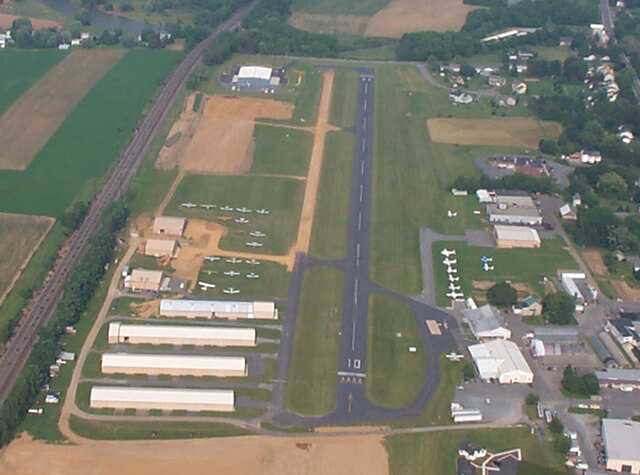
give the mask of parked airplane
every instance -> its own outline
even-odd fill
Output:
[[[250,223],[248,222],[250,221],[245,218],[238,218],[234,220],[237,223],[241,224],[245,224]]]
[[[452,274],[448,274],[448,278],[450,282],[455,282],[459,281],[460,278],[457,276],[454,277]]]
[[[253,237],[266,237],[266,234],[262,232],[258,231],[254,231],[249,233],[249,235]]]
[[[267,215],[270,214],[270,211],[266,209],[262,208],[256,211],[256,213],[263,215]]]
[[[240,292],[239,290],[232,287],[226,289],[225,290],[224,288],[223,293],[233,295],[239,294]]]
[[[460,361],[460,360],[464,359],[464,355],[462,354],[457,353],[454,351],[451,352],[445,355],[446,358],[453,361]]]
[[[198,285],[200,286],[201,290],[205,291],[209,289],[215,288],[216,286],[217,285],[201,281],[198,281]]]
[[[217,274],[218,272],[219,271],[211,270],[203,270],[200,272],[204,273],[208,275]]]
[[[239,276],[240,274],[241,273],[231,270],[229,271],[224,272],[224,275],[232,277]]]
[[[261,262],[254,259],[250,259],[245,261],[247,264],[254,265],[259,265],[260,263]]]
[[[481,211],[479,210],[475,210],[474,209],[473,214],[478,215],[482,214],[481,213]]]
[[[483,265],[483,270],[486,272],[494,270],[496,268],[493,266],[489,266],[489,264],[485,262]]]
[[[453,265],[457,263],[457,259],[453,259],[451,260],[447,258],[446,258],[441,262],[444,264],[448,266],[449,266]]]
[[[220,210],[225,211],[234,211],[234,208],[228,205],[226,205],[221,207],[220,206]]]
[[[193,203],[181,203],[181,207],[188,208],[193,208],[197,207],[197,205]]]
[[[464,294],[463,293],[451,292],[449,293],[447,293],[446,296],[449,297],[454,300],[462,299],[464,296]]]
[[[241,213],[251,213],[251,209],[245,208],[247,207],[243,207],[241,208],[236,208],[236,212],[237,211]]]
[[[218,219],[224,222],[228,221],[232,219],[232,217],[228,216],[222,216],[217,218]]]
[[[441,255],[448,257],[454,255],[456,255],[456,251],[455,249],[451,250],[449,250],[445,248],[441,251]]]
[[[494,259],[486,256],[483,256],[481,259],[482,262],[485,263],[492,262],[493,260]]]
[[[216,205],[212,204],[200,204],[200,207],[205,209],[210,210],[216,207]]]
[[[249,247],[257,248],[258,247],[262,247],[263,245],[262,243],[254,241],[250,242],[248,242],[245,244]]]
[[[447,211],[447,216],[450,217],[455,217],[457,216],[457,212],[454,212],[450,210]]]
[[[452,291],[457,291],[461,289],[461,286],[450,283],[449,286],[449,290]]]
[[[457,270],[456,268],[448,267],[447,269],[447,273],[449,274],[456,273],[457,275]]]
[[[207,261],[212,262],[219,261],[221,258],[218,256],[206,256],[203,258]]]
[[[252,279],[258,279],[260,277],[259,275],[252,272],[248,274],[246,274],[246,276],[247,278]]]
[[[233,257],[225,260],[227,263],[236,264],[242,263],[242,259],[237,258]]]

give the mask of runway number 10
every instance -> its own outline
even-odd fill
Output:
[[[361,367],[361,360],[359,359],[354,359],[353,362],[353,368],[356,369],[360,369]],[[352,359],[349,358],[348,361],[348,368],[352,368]]]

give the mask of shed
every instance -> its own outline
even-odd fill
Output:
[[[241,346],[250,347],[256,345],[256,332],[255,328],[202,326],[190,325],[163,325],[149,324],[143,325],[125,324],[118,322],[113,322],[109,324],[108,335],[108,343],[113,344],[121,343],[138,344],[147,344],[158,345],[162,344],[208,346]]]
[[[178,217],[159,216],[154,219],[153,228],[153,234],[163,234],[177,236],[181,237],[183,234],[186,227],[186,219]]]
[[[191,389],[136,387],[123,387],[95,386],[91,388],[90,401],[91,408],[98,409],[106,408],[121,409],[162,410],[214,411],[231,412],[235,410],[235,395],[233,390]]]
[[[220,377],[243,376],[247,375],[246,357],[232,356],[204,356],[177,354],[150,354],[116,353],[103,353],[101,367],[103,373],[108,374],[120,373],[125,374],[139,374],[185,376],[215,376]]]
[[[152,238],[147,240],[145,247],[145,255],[157,257],[176,257],[178,253],[179,246],[176,240],[156,239]]]
[[[539,248],[541,244],[541,240],[536,230],[526,226],[517,226],[495,225],[494,228],[494,235],[496,242],[498,248]]]

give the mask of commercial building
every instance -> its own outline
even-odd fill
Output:
[[[239,346],[250,347],[256,345],[256,330],[252,328],[218,327],[186,325],[182,326],[170,325],[159,325],[151,324],[141,325],[125,324],[118,322],[113,322],[109,324],[108,335],[108,343],[113,344],[123,343],[134,344],[147,344],[158,345],[162,344],[208,346]]]
[[[602,437],[606,459],[605,468],[608,470],[636,474],[640,474],[640,450],[638,450],[638,441],[640,441],[640,422],[621,419],[602,419]]]
[[[235,410],[235,395],[233,390],[215,390],[163,388],[94,386],[91,390],[90,397],[90,407],[96,409],[110,408],[117,409],[166,410],[207,411],[216,411],[231,412]]]
[[[141,374],[183,376],[211,376],[222,377],[247,376],[247,366],[245,357],[229,356],[201,356],[177,354],[141,354],[119,353],[103,353],[101,367],[103,373],[108,374],[120,373],[125,374]]]
[[[536,206],[531,197],[525,196],[498,195],[493,203],[487,204],[486,211],[487,217],[490,223],[511,224],[516,224],[533,226],[542,225],[542,218]]]
[[[145,247],[145,255],[149,256],[158,257],[176,257],[178,253],[179,247],[177,240],[156,239],[152,238],[147,240]]]
[[[469,346],[469,351],[478,369],[480,376],[483,380],[496,380],[502,384],[519,383],[523,383],[527,384],[533,382],[533,373],[516,344],[508,340],[496,339],[488,342]]]
[[[564,290],[570,295],[574,297],[576,302],[575,311],[583,311],[585,306],[594,302],[597,298],[597,290],[594,288],[589,286],[586,280],[586,275],[581,272],[563,272],[560,276]]]
[[[551,327],[533,327],[534,337],[531,341],[532,352],[534,357],[539,357],[564,355],[580,353],[584,351],[584,345],[579,336],[577,327],[559,326]]]
[[[634,321],[628,318],[613,318],[615,319],[608,320],[605,325],[605,329],[609,332],[623,345],[640,345],[640,322]]]
[[[608,388],[613,388],[617,389],[624,388],[640,389],[640,370],[636,369],[609,369],[606,371],[596,371],[595,374],[601,387]]]
[[[539,248],[541,244],[541,240],[536,230],[526,226],[517,226],[495,225],[494,228],[494,235],[496,242],[498,248]]]
[[[511,332],[507,327],[498,310],[492,306],[488,304],[476,309],[467,309],[462,312],[466,320],[467,320],[474,335],[478,339],[483,339],[500,338],[507,339],[511,337]]]
[[[186,219],[184,218],[163,216],[159,216],[154,219],[153,228],[153,234],[163,234],[176,236],[180,237],[183,236],[184,231],[186,227]]]
[[[163,271],[139,269],[134,269],[131,274],[125,277],[124,284],[125,288],[135,291],[159,291],[161,288],[165,277]]]
[[[223,318],[234,319],[238,318],[261,319],[278,319],[278,312],[274,302],[260,301],[227,301],[205,300],[163,299],[160,304],[160,315],[168,317],[205,318],[209,319],[216,318]]]

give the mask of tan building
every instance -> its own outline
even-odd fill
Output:
[[[156,270],[134,269],[131,274],[125,278],[124,287],[136,291],[159,291],[162,285],[164,278],[164,272]]]
[[[201,356],[177,354],[144,354],[122,353],[104,353],[102,357],[101,366],[103,374],[141,374],[156,375],[189,376],[239,377],[247,375],[246,357],[232,356]]]
[[[236,346],[251,347],[256,345],[256,332],[255,328],[221,327],[186,325],[157,325],[153,324],[141,325],[124,324],[119,322],[113,322],[109,324],[108,335],[108,343],[113,344],[123,343],[134,344],[148,344],[157,345],[162,344],[208,346]]]
[[[205,318],[209,319],[216,318],[223,318],[234,319],[238,318],[261,319],[278,319],[278,311],[274,302],[260,301],[252,302],[234,301],[197,300],[175,299],[163,299],[160,304],[160,315],[168,317]]]
[[[90,399],[90,407],[96,409],[110,408],[117,409],[164,410],[183,410],[196,412],[201,411],[212,411],[231,412],[235,410],[235,395],[233,390],[214,390],[192,389],[128,387],[93,386],[91,390]]]
[[[158,257],[176,257],[178,253],[179,247],[176,240],[154,239],[152,238],[147,240],[145,247],[145,255],[149,256]]]
[[[518,226],[496,225],[494,227],[494,235],[496,242],[498,248],[539,248],[541,244],[540,238],[536,230],[526,226]]]
[[[159,216],[154,219],[153,228],[153,234],[163,234],[176,236],[180,237],[183,236],[184,231],[186,227],[186,218]]]

